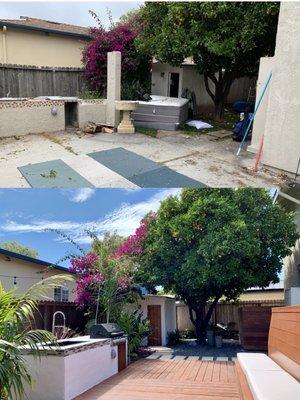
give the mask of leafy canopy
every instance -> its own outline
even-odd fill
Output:
[[[9,242],[4,242],[0,243],[0,247],[6,250],[14,252],[27,256],[34,258],[37,258],[38,256],[38,252],[34,249],[28,246],[25,246],[16,241],[7,241]]]
[[[178,67],[186,57],[192,56],[200,73],[204,74],[206,89],[216,106],[223,107],[231,85],[235,78],[252,75],[257,72],[260,57],[273,55],[274,51],[279,9],[279,2],[149,2],[142,8],[142,16],[144,23],[144,30],[135,40],[137,48],[144,53],[154,56],[161,61]]]
[[[148,235],[144,242],[144,250],[140,257],[140,278],[150,286],[161,285],[167,290],[171,290],[183,299],[194,310],[201,308],[209,300],[219,299],[223,296],[233,300],[246,289],[253,286],[266,287],[271,282],[278,282],[278,275],[282,267],[282,259],[291,253],[290,249],[298,237],[292,214],[287,214],[278,204],[273,204],[268,192],[263,189],[248,189],[184,189],[180,198],[170,197],[163,201],[159,210],[148,228]]]

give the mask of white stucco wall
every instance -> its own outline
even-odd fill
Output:
[[[168,332],[176,330],[176,318],[175,299],[170,299],[163,296],[159,296],[149,295],[144,297],[144,299],[139,302],[140,309],[144,318],[148,317],[147,309],[148,305],[161,305],[161,324],[162,346],[166,346],[167,342]]]
[[[269,99],[270,87],[271,85],[269,84],[259,108],[258,108],[253,125],[251,145],[246,149],[251,152],[257,152],[261,138],[265,129],[266,119],[268,107]],[[256,88],[256,94],[257,92],[256,100],[256,104],[258,101],[261,93],[269,76],[270,72],[272,72],[274,64],[274,57],[264,57],[260,59],[259,73]]]
[[[118,355],[113,360],[111,357],[111,350],[113,347],[118,354],[116,345],[112,347],[108,344],[83,351],[71,354],[65,357],[61,356],[43,356],[39,359],[35,358],[31,355],[25,355],[24,358],[28,363],[29,371],[34,380],[34,384],[32,388],[26,387],[26,398],[33,400],[71,400],[82,393],[118,372]]]
[[[205,112],[212,111],[214,107],[213,101],[206,91],[203,75],[199,74],[194,65],[183,65],[180,67],[174,67],[168,64],[157,63],[153,63],[152,68],[152,94],[154,95],[169,96],[170,73],[179,73],[179,96],[181,96],[182,91],[187,88],[191,91],[194,91],[199,112]],[[254,84],[252,79],[246,77],[244,78],[240,78],[234,81],[227,99],[229,103],[239,100],[246,100],[248,95],[249,87]],[[214,85],[210,82],[209,84],[212,91],[214,91]]]
[[[273,74],[270,89],[266,115],[264,134],[264,146],[261,160],[264,164],[295,173],[300,153],[300,135],[299,131],[300,121],[300,14],[300,3],[292,2],[281,2],[280,11],[273,68]],[[255,146],[259,134],[256,130],[253,140],[253,146]],[[263,126],[262,122],[259,123]]]
[[[65,124],[64,101],[43,101],[29,100],[27,101],[0,101],[0,137],[20,136],[33,133],[53,132],[65,129]],[[52,115],[51,109],[54,108],[58,111],[56,115]]]
[[[107,100],[80,100],[78,103],[78,124],[79,128],[83,128],[85,126],[90,122],[102,124],[106,124],[106,114]]]

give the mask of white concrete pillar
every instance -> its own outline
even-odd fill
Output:
[[[120,100],[121,96],[121,52],[117,51],[107,53],[107,101],[106,118],[107,124],[115,127],[119,124],[120,116],[120,111],[116,110],[115,103],[116,100]]]

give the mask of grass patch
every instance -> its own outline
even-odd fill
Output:
[[[153,137],[157,137],[157,129],[151,128],[141,127],[137,127],[136,129],[138,133],[139,133],[149,136]]]

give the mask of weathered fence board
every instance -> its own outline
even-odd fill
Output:
[[[56,68],[27,66],[0,64],[0,97],[25,97],[48,96],[77,96],[85,90],[85,82],[83,76],[84,69],[72,68]]]

